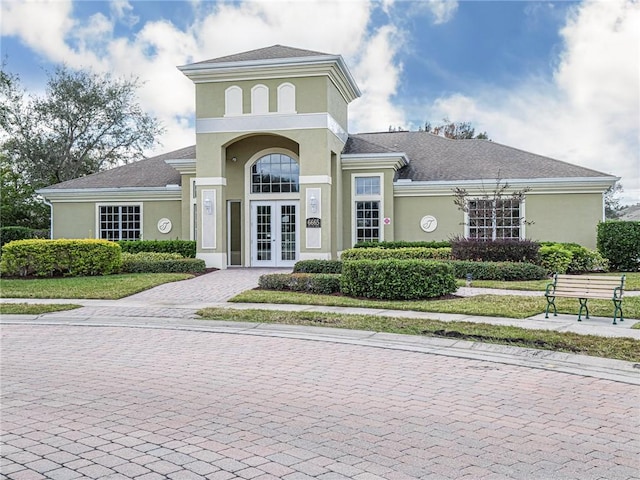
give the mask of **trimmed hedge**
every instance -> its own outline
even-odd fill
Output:
[[[451,247],[434,248],[420,247],[414,247],[412,248],[398,248],[394,249],[374,248],[362,248],[345,250],[341,256],[342,261],[360,260],[405,259],[442,260],[451,259]]]
[[[459,260],[489,261],[492,262],[523,262],[536,263],[538,259],[539,244],[530,240],[518,240],[502,239],[491,241],[485,241],[473,239],[459,238],[455,238],[451,240],[452,254],[453,258]]]
[[[177,253],[168,253],[142,252],[137,254],[123,253],[121,272],[124,273],[199,273],[205,271],[206,267],[204,260],[191,258],[185,258]]]
[[[566,274],[572,261],[573,255],[571,251],[558,244],[554,244],[552,245],[544,245],[540,247],[539,254],[540,258],[539,263],[545,270],[549,274],[557,273]]]
[[[529,280],[537,280],[547,277],[547,272],[543,267],[534,264],[522,262],[479,262],[459,260],[453,260],[446,262],[453,267],[455,278],[465,279],[467,274],[471,274],[473,279],[479,280],[518,281]]]
[[[575,274],[593,272],[604,272],[608,271],[609,263],[598,251],[590,250],[576,243],[542,242],[540,250],[540,259],[538,263],[542,266],[547,269],[549,273],[564,273]],[[567,254],[569,257],[569,263],[565,266]]]
[[[619,271],[640,271],[640,221],[608,221],[598,224],[597,235],[597,247],[599,251],[609,262],[612,269]]]
[[[380,242],[368,241],[366,242],[359,242],[352,248],[381,248],[386,249],[409,248],[442,248],[451,247],[450,241],[386,241]]]
[[[413,300],[437,297],[455,292],[457,288],[452,267],[446,263],[422,260],[405,260],[388,259],[384,260],[355,260],[344,262],[341,280],[341,289],[343,293],[350,296],[394,300]]]
[[[117,272],[121,266],[121,249],[118,244],[105,240],[90,239],[74,240],[53,240],[31,239],[11,242],[2,247],[2,258],[0,262],[0,271],[3,275],[18,276],[29,276],[34,275],[40,277],[65,276],[82,276],[105,275]]]
[[[342,261],[338,260],[300,260],[294,265],[293,272],[296,273],[315,273],[336,274],[340,274],[342,270]]]
[[[26,227],[16,226],[8,226],[4,227],[0,227],[0,247],[12,241],[30,239],[36,238],[45,239],[49,238],[49,230],[39,230]]]
[[[187,240],[141,240],[139,241],[118,241],[117,243],[122,247],[122,251],[128,253],[154,252],[157,253],[179,253],[182,257],[189,258],[196,258],[196,242]]]
[[[271,290],[285,290],[298,291],[316,294],[330,294],[340,292],[340,275],[332,274],[292,273],[294,274],[272,274],[262,275],[259,279],[259,288]]]

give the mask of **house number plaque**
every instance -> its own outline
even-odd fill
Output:
[[[306,228],[321,228],[321,219],[316,217],[306,218]]]

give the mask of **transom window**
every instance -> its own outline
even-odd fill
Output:
[[[260,158],[251,168],[251,193],[295,193],[299,192],[299,165],[294,159],[284,154],[273,153]]]
[[[115,241],[122,240],[139,240],[141,233],[141,207],[138,205],[104,205],[99,207],[99,238]]]
[[[380,176],[354,177],[354,183],[355,231],[354,243],[373,241],[377,242],[381,240],[381,217],[382,213],[381,180]]]
[[[468,224],[469,232],[468,237],[472,239],[483,240],[508,239],[520,239],[521,233],[521,206],[519,200],[507,199],[496,200],[486,199],[469,200],[468,207]]]

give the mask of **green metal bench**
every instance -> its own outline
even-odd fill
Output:
[[[616,318],[624,321],[622,308],[623,292],[625,276],[593,276],[584,275],[578,276],[555,274],[553,283],[548,284],[546,288],[545,295],[547,303],[545,318],[548,318],[550,307],[553,307],[553,314],[557,317],[557,311],[555,303],[556,297],[578,298],[580,305],[578,317],[578,321],[582,321],[582,316],[583,310],[586,314],[584,318],[589,319],[589,310],[587,305],[588,299],[608,299],[612,300],[614,305],[613,324],[617,325]]]

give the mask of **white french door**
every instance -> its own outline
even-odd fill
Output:
[[[285,200],[281,201],[251,201],[251,265],[267,267],[286,267],[293,266],[299,257],[299,219],[298,211],[299,201]]]

